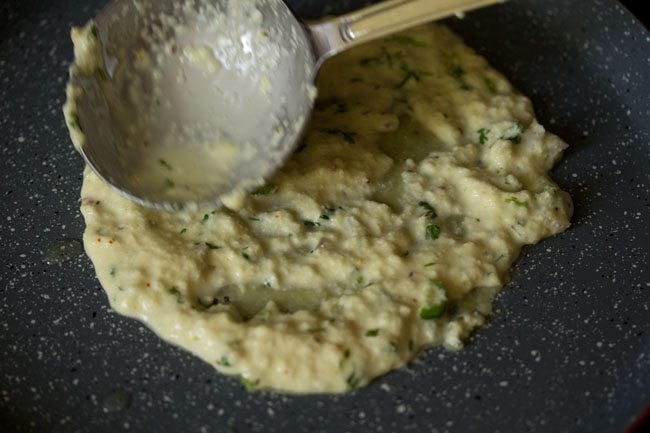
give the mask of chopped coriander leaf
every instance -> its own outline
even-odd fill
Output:
[[[511,203],[517,206],[522,207],[528,207],[528,202],[527,200],[521,201],[519,200],[515,197],[508,197],[510,198],[506,198],[505,201],[507,203]]]
[[[454,78],[456,79],[459,84],[460,88],[467,91],[472,90],[472,88],[465,80],[465,72],[460,65],[456,64],[452,64],[448,69],[448,73]]]
[[[171,171],[172,170],[172,166],[166,160],[162,158],[161,158],[159,159],[158,160],[159,164],[165,168]]]
[[[406,45],[417,47],[425,47],[428,45],[427,44],[421,41],[420,41],[408,36],[396,35],[392,37],[391,36],[390,40],[401,44]]]
[[[176,301],[180,304],[184,302],[183,297],[181,293],[178,289],[177,287],[173,286],[167,290],[168,292],[176,297]]]
[[[232,366],[227,356],[226,355],[222,355],[220,359],[216,361],[216,364],[222,366],[228,367]]]
[[[268,184],[259,188],[252,192],[253,195],[268,195],[273,194],[278,191],[277,190],[277,186],[276,186],[272,184]]]
[[[179,232],[179,234],[184,234],[187,230],[187,228],[182,228]]]
[[[396,88],[401,88],[406,85],[407,82],[412,79],[418,82],[420,81],[420,77],[417,72],[404,66],[402,66],[402,70],[404,74],[401,81],[397,84]]]
[[[428,225],[427,225],[425,230],[426,232],[426,238],[428,239],[432,239],[434,240],[438,238],[441,232],[441,230],[439,226],[434,224],[430,224]]]
[[[248,219],[252,221],[254,221],[259,222],[260,220],[260,218],[256,217],[249,217]]]
[[[515,122],[502,134],[501,139],[509,140],[514,144],[519,144],[521,140],[521,134],[523,133],[524,129],[523,125],[519,122]]]
[[[558,190],[555,187],[548,183],[547,183],[545,184],[544,185],[544,191],[548,192],[551,196],[553,205],[556,205],[559,198]]]
[[[304,226],[311,228],[315,228],[320,226],[320,224],[321,223],[308,220],[304,220],[303,223]]]
[[[255,381],[252,380],[243,376],[239,376],[240,383],[242,384],[247,391],[251,391],[255,390],[256,385]]]
[[[414,340],[410,339],[408,341],[408,349],[411,353],[413,351],[414,345],[413,341]]]
[[[250,260],[250,257],[248,253],[246,253],[246,249],[248,248],[247,246],[246,248],[245,247],[243,251],[242,249],[241,255],[244,259],[249,260]]]
[[[100,67],[97,67],[95,70],[95,74],[99,80],[104,82],[108,80],[108,76],[104,69]]]
[[[90,29],[90,34],[96,38],[100,37],[99,36],[98,28],[93,24]]]
[[[73,112],[69,114],[68,125],[74,129],[81,130],[82,130],[81,127],[78,114],[75,112]]]
[[[202,221],[203,222],[207,221],[209,217],[209,214],[204,214]]]
[[[117,270],[116,266],[112,266],[110,269],[110,276],[115,276],[117,272]]]
[[[360,378],[356,376],[355,372],[353,372],[347,377],[346,382],[351,389],[354,389],[358,387],[360,382]]]
[[[426,264],[425,263],[424,267],[428,267],[433,266],[437,263],[433,262],[431,262]]]
[[[430,320],[435,319],[440,317],[444,314],[447,304],[446,300],[439,304],[429,307],[423,307],[420,311],[420,318],[426,320]]]
[[[204,243],[209,249],[214,250],[222,248],[221,246],[213,244],[209,242],[204,242]]]
[[[330,217],[326,214],[321,214],[320,217],[320,219],[326,220],[330,220]]]
[[[487,142],[488,138],[488,134],[490,133],[490,129],[486,128],[480,128],[477,132],[479,136],[479,140],[480,144],[484,144]]]
[[[437,215],[433,206],[428,203],[429,202],[423,201],[419,201],[418,205],[428,211],[427,216],[431,218],[436,218]]]
[[[378,336],[379,332],[379,329],[377,328],[375,329],[373,329],[366,331],[365,336],[368,337],[373,337]]]
[[[342,369],[345,362],[349,357],[351,352],[349,351],[351,350],[347,349],[343,352],[343,354],[339,362],[339,368]]]

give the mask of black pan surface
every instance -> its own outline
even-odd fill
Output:
[[[68,65],[73,55],[68,29],[95,15],[104,1],[4,1],[0,5],[0,167],[2,204],[0,214],[0,431],[9,432],[419,432],[619,432],[650,403],[650,276],[647,271],[650,234],[650,35],[614,0],[520,0],[447,22],[532,99],[542,124],[572,145],[553,175],[574,198],[576,209],[572,227],[564,234],[527,249],[514,270],[511,282],[499,296],[491,325],[477,332],[463,351],[452,353],[439,349],[429,350],[408,368],[390,374],[351,395],[298,397],[245,392],[237,381],[218,374],[200,360],[165,343],[138,322],[114,315],[96,279],[89,259],[68,249],[69,260],[48,264],[47,257],[58,240],[80,239],[84,225],[77,207],[83,162],[71,147],[61,113]],[[326,2],[294,0],[290,2],[303,17],[319,16]],[[357,2],[328,2],[330,14],[359,6]]]

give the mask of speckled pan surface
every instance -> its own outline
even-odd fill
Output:
[[[78,205],[83,160],[72,149],[61,113],[68,65],[73,54],[67,31],[95,14],[103,1],[13,1],[0,3],[0,165],[2,205],[0,211],[0,432],[375,432],[619,432],[650,403],[650,277],[648,273],[650,193],[650,35],[614,1],[560,0],[513,0],[507,5],[472,14],[465,21],[451,20],[450,25],[532,99],[541,122],[572,145],[554,175],[575,200],[574,226],[566,233],[527,250],[515,269],[511,283],[499,296],[491,325],[475,334],[467,348],[457,354],[431,349],[407,369],[399,370],[348,396],[295,397],[245,392],[237,381],[223,377],[195,357],[162,342],[141,324],[112,313],[87,257],[81,255],[49,265],[45,258],[55,241],[81,238],[83,224]],[[293,0],[292,5],[304,16],[316,16],[323,2]],[[333,13],[354,6],[350,3],[330,2]]]

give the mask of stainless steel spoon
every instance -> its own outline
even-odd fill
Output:
[[[250,190],[258,186],[279,167],[295,147],[307,122],[315,97],[314,80],[320,65],[328,58],[350,47],[412,26],[503,1],[499,0],[389,0],[346,15],[307,23],[300,22],[282,0],[112,0],[86,29],[89,38],[97,38],[95,48],[75,45],[75,51],[96,59],[77,59],[70,72],[70,85],[79,90],[68,96],[74,111],[75,133],[83,138],[75,141],[87,164],[118,192],[142,204],[172,210],[188,204],[203,205],[218,203],[233,192]]]

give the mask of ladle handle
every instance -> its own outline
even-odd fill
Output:
[[[334,18],[327,18],[323,20],[307,23],[307,27],[313,40],[315,53],[319,65],[327,58],[352,46],[378,38],[420,24],[458,14],[485,6],[503,2],[505,0],[389,0]]]

